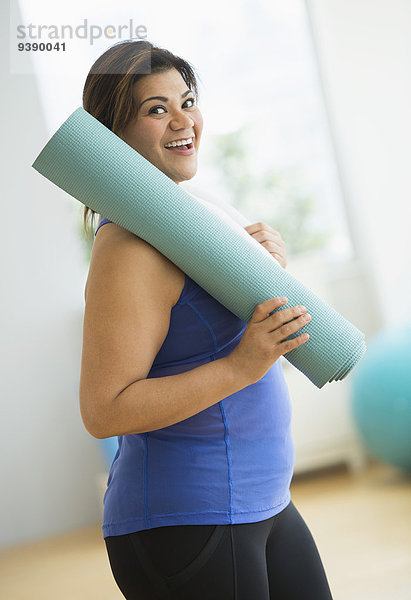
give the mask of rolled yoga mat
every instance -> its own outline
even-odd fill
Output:
[[[221,212],[196,199],[80,106],[66,120],[49,140],[32,165],[41,174],[85,205],[148,242],[173,262],[217,300],[237,316],[248,322],[258,304],[274,296],[287,296],[288,302],[279,310],[304,303],[313,319],[304,327],[311,339],[283,356],[319,388],[330,382],[343,379],[359,361],[366,349],[364,334],[309,289],[284,270],[265,248],[232,219],[221,217]],[[299,330],[286,339],[291,339],[301,334]]]

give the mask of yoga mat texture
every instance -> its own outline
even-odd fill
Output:
[[[161,252],[235,315],[248,322],[258,304],[273,296],[286,296],[289,302],[279,310],[304,303],[313,320],[303,328],[311,335],[309,341],[283,356],[305,375],[317,388],[322,388],[326,383],[343,379],[360,360],[366,349],[363,333],[284,269],[279,264],[263,246],[248,234],[242,226],[227,216],[222,218],[221,211],[211,208],[188,193],[120,138],[80,106],[65,121],[46,144],[32,165],[41,174],[82,203],[148,242]],[[288,338],[299,336],[299,331]]]

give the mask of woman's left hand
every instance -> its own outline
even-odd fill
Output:
[[[280,233],[264,223],[258,222],[259,223],[252,224],[245,227],[246,231],[267,249],[270,254],[278,261],[281,266],[285,269],[287,264],[285,244],[281,237]]]

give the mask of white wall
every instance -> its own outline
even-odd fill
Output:
[[[32,75],[10,74],[8,62],[8,24],[7,3],[1,3],[2,43],[6,46],[1,49],[2,97],[1,157],[2,208],[1,215],[1,356],[0,483],[0,546],[8,546],[99,521],[100,513],[94,477],[104,468],[97,441],[86,432],[80,418],[78,402],[78,386],[80,366],[83,302],[86,267],[76,227],[77,206],[74,201],[38,174],[30,165],[48,138],[35,81]]]
[[[330,120],[336,143],[344,190],[351,218],[351,225],[362,260],[365,260],[374,281],[385,324],[398,325],[411,319],[409,312],[411,292],[411,253],[409,244],[411,221],[411,183],[410,179],[411,153],[411,2],[406,0],[306,0],[311,21]]]

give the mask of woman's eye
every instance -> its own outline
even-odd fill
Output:
[[[162,106],[156,106],[151,109],[150,109],[149,113],[156,114],[163,114],[161,113],[157,112],[153,112],[158,110],[157,109],[165,110],[166,109]],[[187,102],[191,102],[192,104],[188,107],[191,107],[195,105],[195,103],[194,98],[189,98],[184,102],[183,107]]]
[[[164,106],[152,106],[154,107],[150,109],[150,113],[151,113],[159,108],[161,108],[161,110],[165,110]],[[156,115],[162,114],[160,113],[153,113]]]

